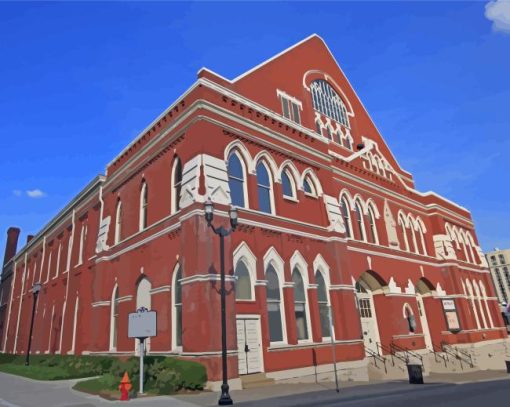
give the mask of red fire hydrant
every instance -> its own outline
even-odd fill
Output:
[[[119,388],[121,395],[120,399],[121,401],[125,401],[129,400],[129,391],[131,390],[132,386],[127,372],[125,372],[123,377],[120,383]]]

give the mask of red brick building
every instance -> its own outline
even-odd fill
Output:
[[[210,231],[204,218],[204,201],[209,198],[215,203],[215,223],[228,225],[228,210],[232,204],[239,208],[239,228],[226,239],[227,277],[227,325],[230,377],[261,371],[274,378],[306,376],[314,369],[326,371],[332,364],[331,337],[334,341],[342,377],[366,378],[368,356],[374,352],[387,353],[392,345],[426,354],[442,343],[474,345],[499,343],[506,337],[490,278],[468,210],[431,192],[416,191],[412,175],[401,168],[322,38],[314,35],[231,81],[204,68],[199,71],[197,81],[108,165],[105,176],[99,176],[15,255],[17,234],[10,232],[1,292],[1,350],[20,354],[26,351],[32,302],[31,285],[42,282],[36,314],[32,349],[34,353],[87,354],[133,354],[136,343],[127,337],[127,315],[142,305],[157,311],[158,335],[150,340],[148,353],[194,358],[207,364],[210,381],[220,380],[221,354],[218,238]],[[327,312],[331,306],[334,329],[330,330]]]

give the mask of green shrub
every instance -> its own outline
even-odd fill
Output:
[[[180,380],[179,385],[179,389],[182,388],[192,390],[202,390],[207,380],[207,374],[205,366],[197,362],[172,358],[165,358],[164,363],[166,368],[172,370],[176,371],[179,375]]]
[[[0,364],[8,363],[12,363],[15,360],[16,356],[11,354],[8,354],[0,353]]]
[[[87,380],[80,381],[75,384],[72,388],[78,390],[96,394],[100,392],[105,390],[112,391],[118,390],[119,382],[116,377],[111,374],[107,373],[100,377]]]

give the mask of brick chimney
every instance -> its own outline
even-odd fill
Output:
[[[15,227],[10,227],[7,231],[7,238],[3,265],[5,265],[8,261],[12,259],[16,253],[17,249],[18,240],[20,233],[20,229]]]

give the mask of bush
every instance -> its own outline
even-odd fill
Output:
[[[16,356],[12,354],[8,354],[0,353],[0,364],[8,363],[12,363],[15,360]]]
[[[190,390],[202,390],[207,380],[207,373],[205,368],[201,363],[186,360],[182,360],[174,358],[165,358],[164,363],[165,367],[178,373],[180,380],[179,385],[179,389],[183,388]]]

